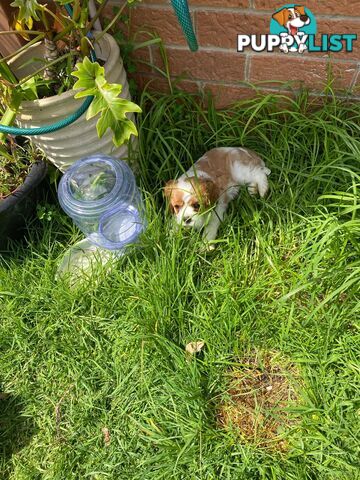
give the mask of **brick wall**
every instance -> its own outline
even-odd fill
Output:
[[[308,0],[302,4],[311,10],[317,21],[318,33],[356,33],[359,37],[355,43],[353,52],[326,53],[285,54],[278,51],[273,53],[237,52],[237,34],[268,34],[271,17],[275,10],[287,3],[276,0],[189,0],[190,10],[199,45],[199,51],[194,53],[189,50],[170,3],[168,0],[144,0],[131,10],[131,28],[133,32],[145,29],[160,35],[166,46],[171,76],[181,78],[180,87],[190,91],[210,91],[216,96],[218,106],[224,106],[237,99],[251,96],[255,92],[246,82],[255,83],[260,90],[289,91],[306,85],[315,95],[321,91],[329,75],[333,78],[333,88],[340,92],[350,91],[352,95],[360,98],[360,17],[359,0]],[[162,68],[163,64],[158,46],[151,46],[136,51],[135,57],[138,61],[136,78],[141,86],[152,80],[152,88],[160,90],[166,88],[166,81],[156,72],[156,68],[144,65],[141,60]],[[147,38],[145,34],[138,34],[137,41]],[[289,82],[285,87],[277,82]],[[331,75],[329,68],[331,62]]]

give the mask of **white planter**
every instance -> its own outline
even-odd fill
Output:
[[[98,137],[96,129],[97,116],[87,121],[84,113],[77,121],[62,129],[52,133],[33,136],[29,137],[45,154],[47,158],[61,170],[65,170],[74,162],[83,157],[100,152],[124,159],[128,157],[128,146],[114,147],[112,140],[112,133],[109,129],[100,140]],[[32,101],[23,101],[16,121],[21,128],[38,127],[56,122],[75,112],[81,105],[84,99],[74,99],[75,90],[71,90],[56,96]],[[130,99],[128,83],[117,43],[110,35],[106,34],[99,41],[95,48],[97,57],[105,62],[104,66],[108,83],[119,83],[123,87],[121,97]],[[25,52],[12,59],[12,67],[19,78],[23,78],[40,67],[35,58],[42,58],[43,46],[40,44],[36,44]],[[134,121],[134,114],[129,114],[129,118]]]

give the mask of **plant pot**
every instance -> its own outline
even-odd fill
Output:
[[[47,171],[47,164],[43,160],[34,164],[31,168],[22,185],[17,188],[14,192],[3,199],[0,199],[0,248],[4,247],[8,238],[15,238],[20,235],[28,220],[35,212],[39,187],[45,176]]]
[[[77,121],[62,129],[52,133],[33,136],[29,137],[33,143],[43,151],[48,159],[64,172],[72,163],[83,157],[98,153],[108,154],[124,159],[128,158],[128,146],[114,147],[112,140],[112,133],[109,129],[100,140],[97,136],[96,126],[98,116],[87,121],[85,113]],[[43,126],[65,118],[80,107],[84,99],[74,99],[75,90],[70,90],[59,95],[32,101],[23,101],[17,118],[18,125],[25,128]],[[120,54],[119,48],[112,36],[105,34],[96,44],[95,49],[97,57],[105,62],[104,66],[108,83],[119,83],[123,87],[121,97],[130,99],[129,90],[126,74]],[[34,45],[11,60],[12,69],[19,78],[23,78],[38,69],[42,65],[35,58],[42,58],[44,46],[40,43]],[[129,119],[134,120],[134,114],[129,114]]]

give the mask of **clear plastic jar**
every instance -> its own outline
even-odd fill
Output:
[[[105,155],[97,154],[77,161],[66,171],[59,183],[58,196],[61,207],[72,219],[93,244],[109,250],[120,250],[130,243],[134,243],[145,227],[141,194],[137,187],[135,178],[130,168],[125,162]]]

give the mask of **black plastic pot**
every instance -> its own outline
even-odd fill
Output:
[[[15,191],[4,199],[0,199],[0,249],[6,245],[7,239],[19,237],[23,232],[27,222],[35,212],[39,190],[39,187],[45,176],[47,171],[47,164],[42,161],[34,164],[22,185],[18,187]]]

